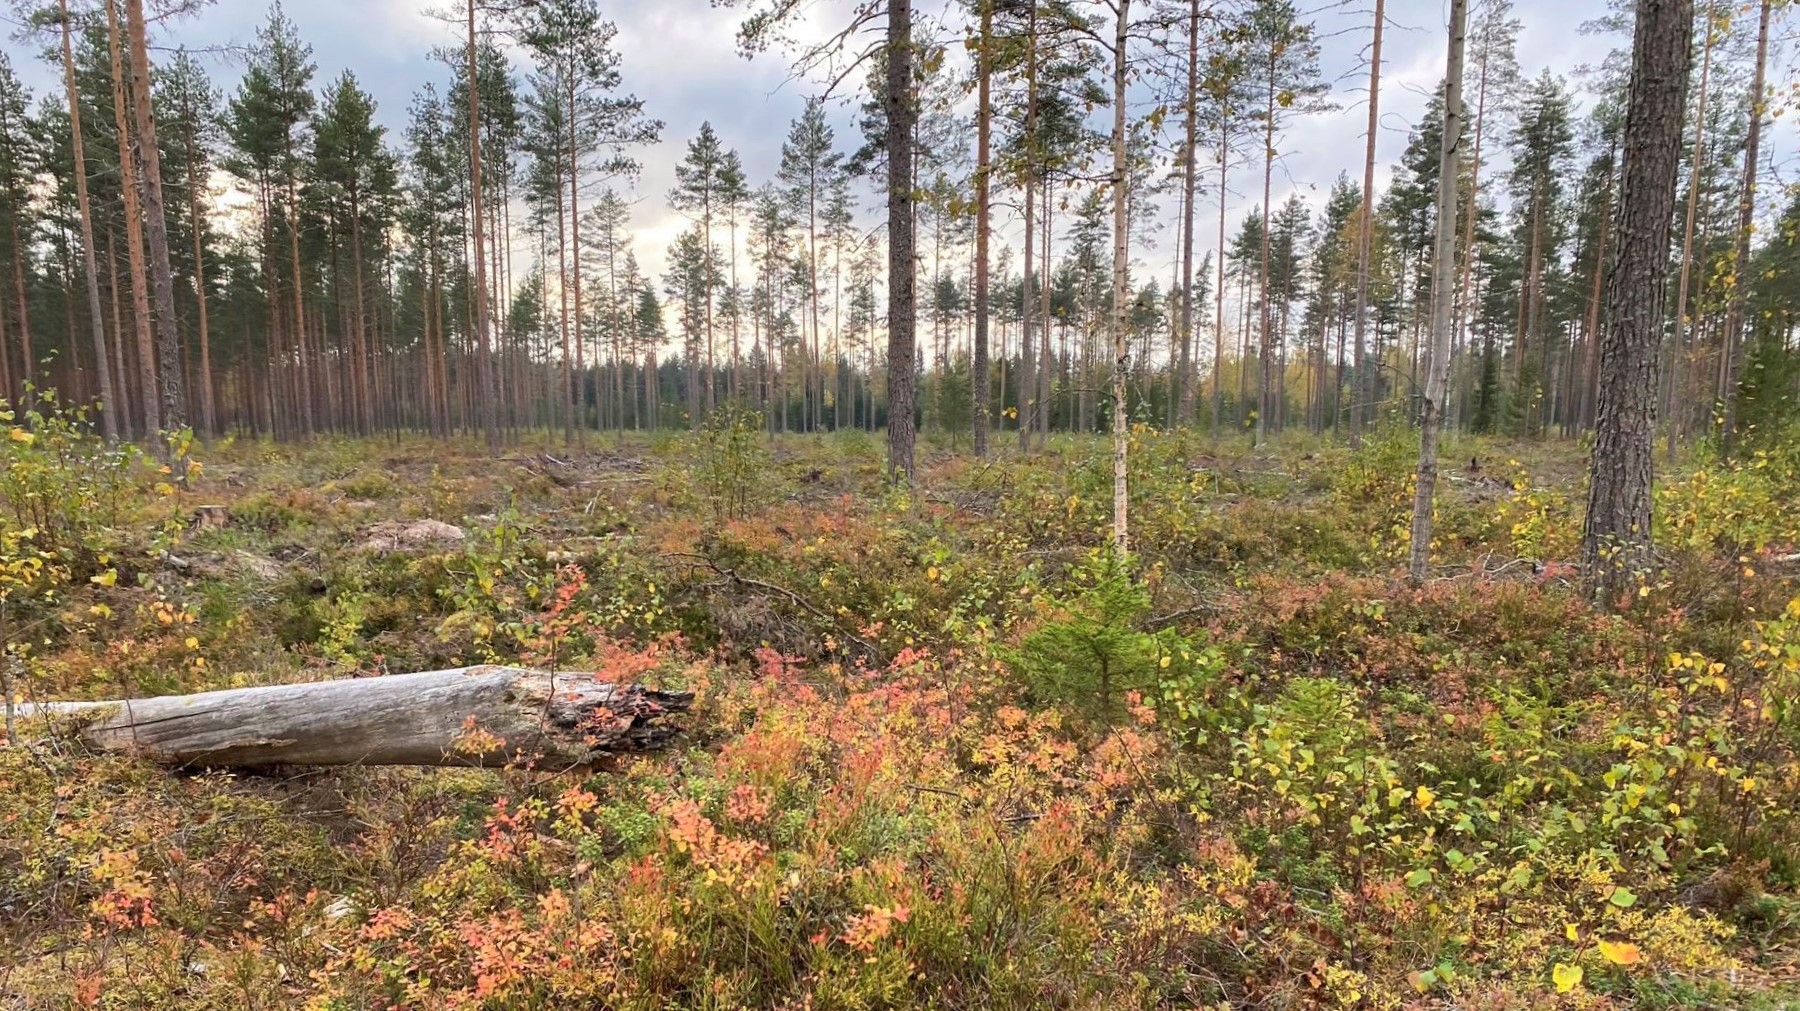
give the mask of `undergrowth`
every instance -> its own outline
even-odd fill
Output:
[[[1800,1002],[1800,865],[1792,846],[1800,772],[1800,596],[1792,577],[1800,455],[1773,445],[1736,464],[1691,460],[1657,489],[1663,572],[1618,614],[1591,608],[1570,569],[1582,493],[1573,447],[1465,440],[1449,449],[1432,579],[1414,589],[1397,578],[1411,478],[1404,434],[1380,433],[1362,453],[1293,438],[1260,455],[1148,429],[1133,436],[1134,567],[1110,561],[1106,448],[1062,437],[1034,457],[934,458],[910,497],[884,487],[876,443],[863,435],[769,441],[754,417],[725,418],[707,432],[484,457],[473,445],[219,443],[182,474],[96,441],[80,419],[48,405],[7,421],[0,484],[1,583],[13,698],[111,697],[502,661],[690,687],[700,696],[676,751],[586,775],[530,769],[172,773],[15,727],[0,762],[0,1005],[25,1007],[362,1008],[1789,1008]],[[364,543],[376,523],[426,519],[458,525],[463,539],[392,551]],[[223,526],[195,520],[201,505],[226,508]]]

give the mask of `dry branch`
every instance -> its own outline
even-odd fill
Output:
[[[181,766],[254,767],[277,765],[348,765],[493,766],[528,760],[545,769],[590,765],[611,755],[658,750],[678,731],[661,717],[690,708],[693,695],[601,681],[593,675],[484,665],[447,670],[116,701],[47,703],[27,708],[34,715],[75,717],[66,724],[70,733],[90,748]]]

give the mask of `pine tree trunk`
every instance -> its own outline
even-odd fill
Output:
[[[499,452],[501,441],[498,420],[498,395],[488,317],[483,200],[481,172],[481,153],[475,12],[475,0],[469,0],[467,16],[467,88],[469,96],[471,226],[473,246],[471,260],[474,273],[473,288],[473,319],[477,345],[476,371],[482,426],[487,447],[491,453]]]
[[[1035,335],[1032,325],[1032,293],[1030,287],[1036,257],[1035,228],[1036,223],[1034,158],[1036,139],[1036,28],[1037,5],[1032,2],[1028,13],[1026,43],[1026,81],[1025,158],[1023,192],[1024,233],[1023,272],[1021,283],[1021,330],[1019,382],[1016,396],[1020,452],[1028,452],[1038,407],[1037,370],[1047,367],[1047,363],[1037,362]]]
[[[1594,419],[1598,351],[1601,321],[1600,312],[1604,293],[1605,271],[1609,233],[1613,179],[1610,173],[1604,185],[1595,259],[1589,296],[1589,313],[1586,321],[1583,377],[1577,396],[1577,422],[1583,429],[1591,427]]]
[[[202,211],[199,194],[201,184],[198,174],[197,154],[192,130],[193,114],[189,108],[183,118],[191,126],[184,135],[189,195],[189,212],[193,234],[194,280],[197,311],[197,333],[199,348],[199,374],[201,398],[201,429],[208,439],[218,432],[214,378],[212,372],[207,291],[205,282],[204,233]]]
[[[569,268],[565,230],[566,221],[562,185],[558,181],[554,205],[557,221],[558,284],[560,308],[560,331],[561,370],[563,383],[562,410],[565,445],[573,445],[575,428],[575,384],[570,336]],[[553,172],[560,175],[560,167]]]
[[[1173,412],[1176,424],[1191,425],[1194,414],[1193,352],[1194,334],[1194,271],[1193,252],[1195,239],[1197,170],[1196,159],[1199,64],[1199,27],[1202,16],[1201,0],[1190,0],[1186,104],[1182,151],[1183,185],[1181,232],[1181,273],[1180,334]]]
[[[1366,360],[1366,340],[1369,309],[1369,277],[1372,265],[1373,215],[1373,195],[1377,132],[1379,124],[1379,88],[1385,13],[1385,0],[1375,0],[1369,86],[1369,104],[1358,243],[1356,311],[1353,346],[1352,387],[1349,422],[1349,437],[1352,448],[1361,447],[1365,418],[1373,392]]]
[[[1722,402],[1721,451],[1730,455],[1737,436],[1738,387],[1742,364],[1743,335],[1746,323],[1746,302],[1750,285],[1750,260],[1763,119],[1766,107],[1765,80],[1772,6],[1773,0],[1761,0],[1757,49],[1750,91],[1751,108],[1744,150],[1743,182],[1740,187],[1732,285],[1727,311],[1718,382],[1719,398]]]
[[[913,163],[912,128],[916,117],[912,78],[913,45],[911,0],[889,0],[886,48],[886,107],[887,117],[889,268],[887,393],[889,406],[888,469],[891,476],[911,484],[915,476],[915,410],[916,399],[915,344],[916,303],[915,299]]]
[[[1229,109],[1220,108],[1220,137],[1219,150],[1220,184],[1218,192],[1218,225],[1215,300],[1215,318],[1214,351],[1212,366],[1212,391],[1210,439],[1215,456],[1222,424],[1224,327],[1224,311],[1226,284],[1226,221],[1228,189],[1227,185],[1229,153]]]
[[[121,194],[125,215],[130,288],[132,294],[140,386],[139,395],[145,438],[155,443],[164,427],[157,381],[155,348],[151,330],[150,297],[146,287],[147,275],[139,199],[137,154],[127,109],[126,72],[115,0],[107,0],[108,38],[113,74],[114,106],[118,143]]]
[[[1444,414],[1453,321],[1457,174],[1454,168],[1461,140],[1463,110],[1461,97],[1465,41],[1466,0],[1451,0],[1445,83],[1444,118],[1440,150],[1440,170],[1436,203],[1436,230],[1433,265],[1431,337],[1421,423],[1421,437],[1411,529],[1409,577],[1414,586],[1422,583],[1428,571],[1433,524],[1433,505],[1438,466],[1438,442]]]
[[[1654,414],[1667,278],[1667,255],[1674,208],[1690,64],[1693,23],[1693,0],[1637,0],[1631,77],[1624,129],[1622,172],[1615,230],[1617,242],[1606,307],[1607,328],[1600,351],[1597,420],[1581,558],[1585,576],[1597,595],[1611,603],[1651,564]]]
[[[1674,462],[1690,416],[1686,403],[1686,369],[1689,352],[1688,318],[1691,271],[1699,196],[1708,153],[1706,143],[1707,103],[1714,45],[1714,15],[1709,2],[1700,77],[1697,91],[1692,163],[1688,183],[1681,255],[1671,343],[1670,374],[1663,415],[1669,426],[1667,446],[1668,460]]]
[[[1263,198],[1261,212],[1261,253],[1259,305],[1260,318],[1258,355],[1259,363],[1258,395],[1252,446],[1261,447],[1266,440],[1267,418],[1270,411],[1272,341],[1271,282],[1271,238],[1270,234],[1272,182],[1272,169],[1274,154],[1274,123],[1276,103],[1275,53],[1270,51],[1266,97],[1264,141],[1265,166]]]
[[[990,406],[989,367],[989,317],[991,142],[992,20],[993,0],[980,0],[980,32],[978,47],[977,165],[975,179],[976,218],[974,284],[973,358],[971,372],[973,446],[976,456],[985,457],[989,450]]]
[[[577,416],[575,424],[578,435],[585,432],[586,422],[585,399],[585,352],[583,340],[582,276],[580,251],[579,192],[580,156],[575,80],[571,71],[568,92],[569,143],[569,166],[570,262],[573,280],[573,305],[572,334],[575,356],[576,393],[575,402]],[[471,13],[471,49],[473,53],[473,17]]]
[[[79,95],[77,88],[72,50],[68,0],[59,0],[62,53],[65,86],[69,107],[72,153],[84,259],[85,278],[93,348],[101,402],[101,419],[105,438],[110,442],[122,437],[120,405],[115,398],[111,358],[108,351],[103,319],[91,204],[89,196]]]
[[[1111,322],[1113,353],[1111,426],[1113,485],[1113,546],[1120,563],[1126,562],[1129,552],[1128,521],[1128,457],[1130,436],[1126,398],[1130,359],[1128,317],[1130,304],[1129,281],[1127,124],[1128,42],[1130,0],[1117,0],[1113,61],[1112,199],[1113,209],[1112,317]]]

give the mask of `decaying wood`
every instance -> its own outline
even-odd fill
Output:
[[[116,701],[48,703],[25,709],[28,714],[71,717],[66,730],[90,748],[181,766],[254,767],[277,765],[342,765],[493,766],[528,760],[545,769],[589,765],[612,755],[658,750],[678,731],[661,718],[690,708],[693,695],[604,682],[592,675],[484,665],[437,671]]]

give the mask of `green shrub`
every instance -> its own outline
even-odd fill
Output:
[[[731,404],[717,409],[708,416],[697,438],[694,468],[694,477],[718,519],[740,519],[749,513],[770,466],[769,455],[764,441],[761,414],[739,405]]]

